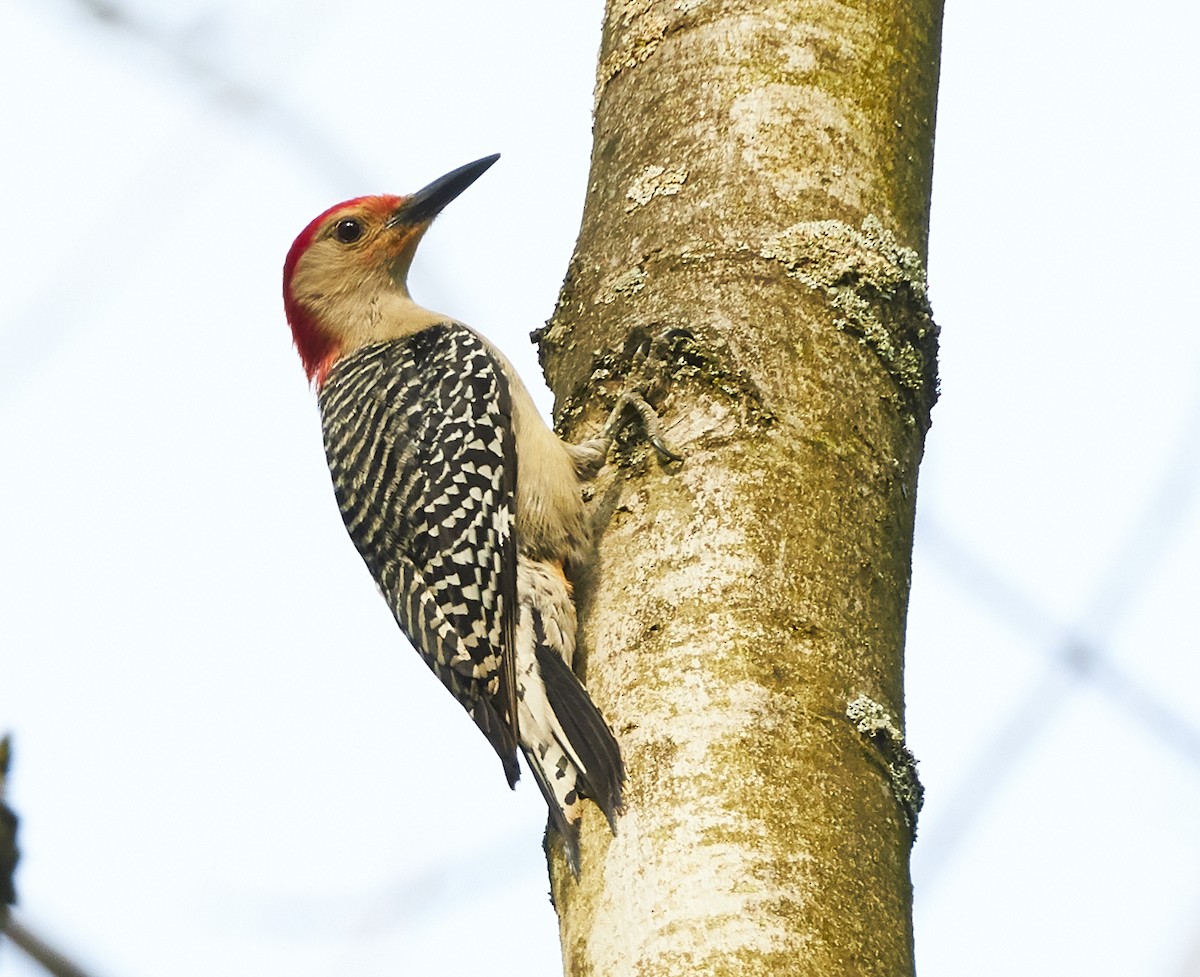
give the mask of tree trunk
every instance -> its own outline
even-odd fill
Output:
[[[658,399],[669,440],[688,457],[664,468],[643,449],[624,450],[596,485],[599,538],[596,568],[579,593],[587,684],[622,742],[629,771],[626,812],[613,839],[599,811],[587,808],[581,880],[551,859],[567,975],[900,975],[913,973],[909,853],[921,794],[902,737],[902,662],[917,470],[935,391],[936,330],[926,302],[924,272],[942,0],[665,0],[608,0],[600,55],[591,177],[579,242],[554,316],[539,336],[564,435],[592,434],[621,386],[637,373],[634,347],[669,328],[688,331],[660,344],[666,382]]]

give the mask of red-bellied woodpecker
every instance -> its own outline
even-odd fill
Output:
[[[436,215],[499,158],[493,155],[452,171],[411,196],[368,196],[341,203],[314,219],[296,239],[285,261],[283,287],[286,313],[304,368],[318,388],[326,452],[337,499],[350,536],[370,570],[399,625],[436,675],[465,707],[502,760],[510,786],[518,778],[517,747],[525,754],[577,873],[581,796],[591,797],[615,826],[625,774],[618,743],[571,667],[577,629],[571,582],[589,555],[591,543],[580,483],[595,474],[608,453],[609,433],[576,446],[563,442],[548,428],[509,362],[486,339],[464,324],[415,304],[405,281],[418,243]],[[624,397],[613,417],[630,402],[647,421],[649,407]],[[656,448],[671,456],[655,435]]]

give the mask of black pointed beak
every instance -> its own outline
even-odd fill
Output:
[[[444,207],[460,195],[500,158],[500,154],[493,154],[462,166],[435,180],[408,198],[405,202],[388,221],[388,227],[404,224],[414,225],[426,223],[438,215]]]

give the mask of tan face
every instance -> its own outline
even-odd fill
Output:
[[[288,282],[291,302],[325,338],[343,349],[355,347],[378,336],[380,319],[397,300],[408,300],[406,278],[415,250],[429,224],[388,223],[405,200],[399,197],[369,197],[350,202],[324,215],[313,230],[311,239],[298,257]]]

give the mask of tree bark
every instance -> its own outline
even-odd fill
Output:
[[[669,440],[687,454],[684,464],[663,467],[648,450],[625,447],[597,484],[598,558],[579,595],[587,684],[622,742],[629,771],[627,806],[615,839],[590,805],[584,826],[582,878],[575,882],[558,853],[550,863],[567,975],[607,977],[674,975],[900,975],[913,973],[909,855],[921,793],[903,739],[902,666],[917,470],[936,389],[936,339],[924,279],[942,0],[608,0],[597,81],[592,170],[579,241],[553,318],[538,335],[562,433],[575,439],[594,432],[621,386],[639,376],[636,347],[669,328],[688,331],[658,345],[667,379],[658,400]]]

